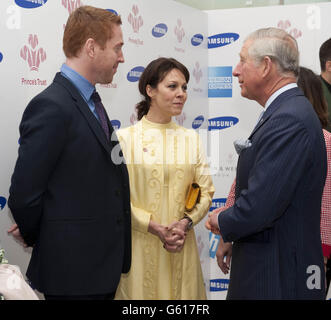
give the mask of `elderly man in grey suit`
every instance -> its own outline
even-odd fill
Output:
[[[326,150],[320,123],[311,105],[296,84],[299,64],[299,54],[296,40],[283,30],[272,28],[256,30],[245,41],[240,53],[240,61],[232,73],[238,78],[242,96],[256,101],[264,108],[264,112],[240,153],[237,168],[235,198],[234,205],[221,213],[209,215],[209,223],[211,228],[220,232],[224,256],[232,253],[232,261],[228,294],[227,299],[323,299],[325,295],[324,272],[320,233],[321,200],[326,174]]]

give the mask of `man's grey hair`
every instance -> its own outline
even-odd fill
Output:
[[[297,77],[299,73],[299,54],[297,42],[293,37],[284,30],[270,27],[257,30],[249,35],[245,40],[252,40],[253,42],[249,48],[248,51],[249,56],[254,59],[259,64],[263,59],[266,56],[270,57],[272,61],[274,61],[280,74],[286,76],[293,75]]]

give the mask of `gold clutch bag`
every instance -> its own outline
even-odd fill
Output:
[[[196,183],[192,183],[190,186],[186,199],[185,204],[185,211],[187,212],[191,212],[197,203],[199,203],[200,199],[201,189],[200,191],[200,186]]]

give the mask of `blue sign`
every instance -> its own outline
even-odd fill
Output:
[[[0,210],[3,210],[7,202],[6,198],[1,196],[0,197]]]
[[[208,67],[208,97],[213,98],[219,98],[232,97],[232,66],[219,66],[215,67]]]
[[[234,42],[239,39],[239,34],[235,33],[221,33],[223,34],[218,34],[208,37],[208,49],[210,49],[225,46],[230,44]]]
[[[203,38],[204,39],[202,34],[195,34],[191,39],[191,44],[194,46],[198,46],[203,42]]]
[[[3,59],[3,55],[0,51],[0,61],[1,63]]]
[[[210,282],[210,291],[224,291],[228,290],[229,284],[230,279],[211,279]]]
[[[118,120],[112,120],[110,121],[112,126],[114,129],[114,130],[118,130],[121,126],[121,122]]]
[[[212,211],[218,208],[224,207],[227,200],[227,198],[215,198],[217,199],[212,199],[212,204],[209,210],[210,211]]]
[[[209,256],[214,259],[216,255],[216,253],[220,239],[220,236],[215,234],[211,232],[209,232]]]
[[[48,0],[15,0],[15,3],[19,6],[23,8],[26,8],[31,9],[39,7],[45,4]]]
[[[197,117],[193,120],[192,127],[194,129],[196,129],[200,127],[204,121],[204,117],[201,115]]]
[[[209,124],[208,129],[209,131],[214,130],[220,130],[229,128],[235,125],[239,122],[239,119],[235,117],[232,117],[228,116],[226,117],[220,117],[212,118],[208,120]]]
[[[167,32],[168,30],[168,28],[166,24],[160,23],[162,24],[158,24],[153,27],[152,31],[152,35],[157,38],[163,37]]]
[[[108,11],[112,13],[113,13],[118,16],[117,10],[116,12],[114,9],[105,9]]]
[[[144,70],[144,67],[140,66],[134,67],[136,68],[131,69],[127,75],[127,77],[128,81],[133,82],[137,82],[139,79]]]

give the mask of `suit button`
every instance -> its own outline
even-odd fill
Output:
[[[121,225],[122,223],[122,219],[123,218],[119,217],[116,219],[117,223],[117,224]]]
[[[116,191],[115,189],[115,194],[116,196],[120,196],[121,194],[121,192],[118,188]]]

